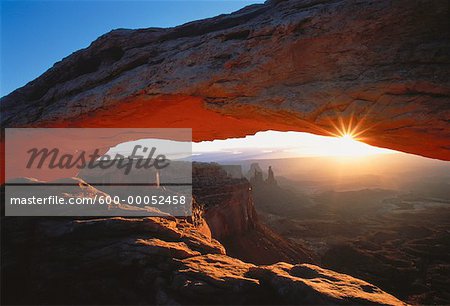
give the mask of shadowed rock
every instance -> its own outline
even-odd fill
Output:
[[[360,280],[311,265],[294,265],[279,263],[269,266],[257,266],[226,255],[225,248],[204,230],[205,224],[202,220],[193,220],[170,217],[125,218],[121,217],[101,218],[75,217],[2,217],[1,223],[2,239],[2,304],[110,304],[132,305],[141,304],[172,305],[177,304],[240,304],[244,305],[326,303],[357,304],[402,304],[399,300],[370,284]],[[100,191],[80,180],[80,189],[87,189],[92,193]]]

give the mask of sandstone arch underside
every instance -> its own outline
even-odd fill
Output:
[[[194,141],[244,136],[263,130],[302,131],[325,135],[339,134],[338,129],[347,128],[354,129],[360,139],[370,144],[439,159],[450,160],[450,78],[450,17],[448,1],[274,1],[247,7],[237,12],[166,29],[154,28],[135,30],[118,29],[102,36],[87,48],[76,52],[56,64],[37,79],[1,99],[2,127],[192,127]]]

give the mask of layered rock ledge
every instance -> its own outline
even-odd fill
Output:
[[[3,230],[7,228],[2,266],[2,293],[2,302],[9,304],[64,304],[68,301],[74,304],[146,304],[170,305],[201,304],[368,304],[399,305],[405,304],[371,284],[355,278],[307,264],[292,265],[284,263],[266,266],[258,266],[227,256],[223,247],[219,242],[201,233],[191,223],[178,219],[148,218],[115,218],[69,220],[60,218],[47,219],[31,218],[10,218],[2,221]]]
[[[1,258],[1,276],[2,304],[45,305],[53,304],[120,305],[175,305],[228,304],[232,305],[303,304],[373,304],[398,305],[403,303],[391,295],[364,281],[308,264],[292,264],[281,262],[271,265],[257,265],[231,257],[220,242],[211,237],[211,231],[204,218],[204,206],[194,201],[193,216],[183,218],[163,217],[2,217],[0,221],[2,235]],[[229,238],[241,243],[243,248],[252,249],[263,258],[279,249],[279,258],[298,258],[303,255],[294,251],[288,243],[281,241],[269,231],[238,227]],[[78,178],[71,178],[71,182],[79,182],[79,187],[70,186],[70,190],[92,196],[103,193]],[[234,225],[237,214],[232,212],[220,222],[212,223],[222,236],[226,233],[220,228]],[[248,208],[254,212],[253,203],[230,201],[225,200],[224,207],[236,210]],[[251,227],[259,226],[254,219]],[[269,242],[277,244],[277,248],[271,246]]]

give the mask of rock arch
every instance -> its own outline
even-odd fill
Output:
[[[153,28],[134,30],[118,29],[102,36],[85,49],[79,50],[56,64],[37,79],[1,99],[2,127],[192,127],[195,141],[244,136],[261,130],[302,131],[326,135],[339,134],[341,129],[355,129],[361,139],[370,144],[439,159],[450,160],[450,131],[448,121],[450,117],[450,32],[448,4],[444,1],[358,1],[270,1],[265,4],[253,5],[231,14],[193,22],[170,29]]]

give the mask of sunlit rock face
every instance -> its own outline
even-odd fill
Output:
[[[260,222],[255,209],[251,185],[247,179],[243,177],[241,171],[236,171],[236,166],[229,165],[225,166],[214,163],[193,163],[193,194],[196,200],[204,209],[204,218],[211,231],[211,236],[221,242],[225,247],[228,255],[256,264],[272,264],[280,261],[293,263],[302,262],[316,262],[305,246],[285,239]]]
[[[252,198],[249,182],[244,178],[232,178],[219,164],[197,163],[193,163],[193,193],[198,201],[204,206],[206,212],[205,216],[211,230],[213,237],[220,240],[229,237],[236,237],[256,227],[257,221],[257,217]]]
[[[253,5],[236,12],[167,29],[115,30],[102,36],[85,49],[76,52],[55,65],[40,77],[2,99],[2,125],[8,127],[45,126],[64,127],[193,127],[194,141],[243,136],[267,129],[304,131],[327,135],[334,133],[343,126],[353,128],[366,143],[450,161],[450,132],[448,128],[450,87],[448,69],[450,61],[448,4],[444,1],[328,1],[296,1],[292,0]]]

